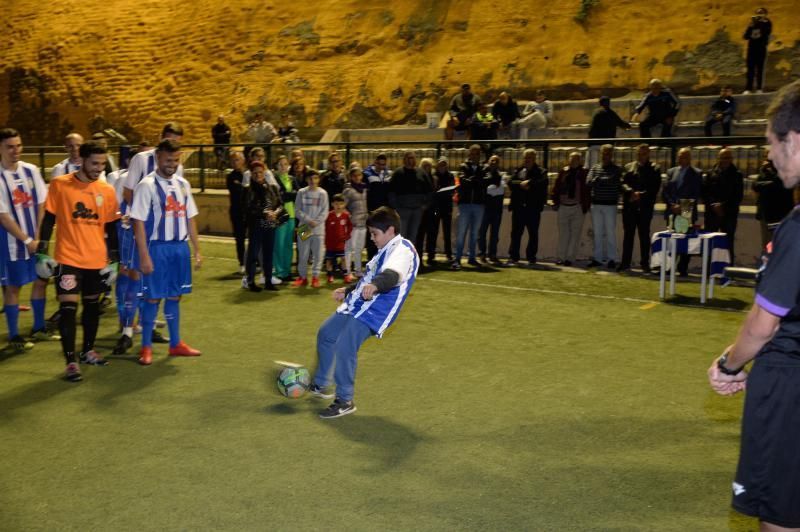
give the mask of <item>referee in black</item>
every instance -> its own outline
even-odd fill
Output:
[[[727,396],[747,388],[742,423],[740,457],[733,486],[733,508],[742,513],[760,519],[761,531],[800,530],[800,208],[795,207],[781,222],[764,252],[757,282],[755,301],[733,345],[714,361],[707,372],[711,386],[718,393]],[[800,80],[780,89],[767,112],[768,123],[767,138],[770,145],[770,157],[785,187],[793,189],[800,181]],[[744,369],[744,365],[755,359],[749,374]]]

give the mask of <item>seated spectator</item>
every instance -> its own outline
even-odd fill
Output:
[[[756,193],[756,204],[757,208],[756,217],[760,221],[762,247],[766,247],[767,243],[771,240],[771,233],[770,226],[779,222],[790,213],[795,204],[793,190],[785,188],[781,179],[767,153],[760,166],[757,180],[753,184],[753,189]]]
[[[645,94],[641,101],[637,106],[630,121],[638,121],[644,109],[648,109],[648,115],[639,125],[641,138],[651,138],[651,126],[662,125],[661,137],[672,137],[672,129],[676,116],[680,109],[680,102],[671,90],[664,87],[661,80],[654,78],[649,83],[649,92]]]
[[[471,140],[497,140],[497,131],[499,123],[494,116],[489,110],[489,106],[482,102],[474,116],[471,126]]]
[[[733,162],[733,153],[726,148],[719,151],[717,164],[704,176],[703,189],[703,195],[705,202],[705,212],[704,227],[705,231],[723,232],[727,234],[730,248],[731,264],[734,264],[734,252],[735,236],[739,212],[744,192],[744,176],[737,168]]]
[[[569,161],[569,165],[560,171],[555,183],[552,194],[553,208],[558,214],[557,220],[559,237],[558,238],[558,252],[556,264],[571,266],[575,260],[581,236],[584,217],[590,208],[590,193],[586,181],[588,171],[583,165],[583,161],[580,152],[571,152]]]
[[[546,97],[545,93],[541,90],[536,92],[534,101],[527,103],[518,122],[518,126],[530,129],[543,129],[553,122],[553,105]]]
[[[341,194],[336,194],[333,198],[332,203],[333,207],[329,212],[325,224],[325,259],[327,278],[327,283],[330,284],[334,282],[334,267],[336,267],[339,260],[344,258],[346,242],[351,238],[352,224],[350,214],[345,208],[346,202],[345,197]]]
[[[498,122],[498,128],[497,137],[503,139],[508,139],[512,138],[513,123],[521,117],[520,111],[517,103],[506,91],[500,93],[498,100],[492,105],[492,113]]]
[[[730,86],[726,86],[721,89],[720,97],[712,103],[711,110],[709,115],[705,123],[705,136],[712,137],[712,126],[716,123],[721,122],[724,136],[730,136],[731,132],[731,124],[736,112],[736,103],[733,96],[733,91]]]
[[[356,277],[362,277],[362,256],[367,236],[366,219],[368,214],[367,205],[367,185],[363,181],[363,176],[361,168],[349,170],[349,181],[345,186],[343,194],[346,201],[346,209],[351,214],[352,229],[350,237],[347,241],[345,248],[345,263],[346,273],[344,283],[351,283],[354,279],[352,274],[354,271]]]
[[[299,143],[298,131],[294,126],[288,114],[282,114],[276,134],[276,136],[270,141],[273,143]]]
[[[469,138],[470,128],[474,115],[477,111],[481,101],[480,97],[472,93],[470,85],[466,83],[461,86],[461,92],[452,98],[449,109],[450,119],[447,123],[445,134],[447,140],[453,140],[456,131],[464,131]]]
[[[332,151],[328,158],[328,169],[321,174],[321,180],[320,185],[327,193],[330,202],[336,194],[341,194],[344,188],[345,179],[344,174],[344,168],[342,159],[338,152]]]
[[[247,134],[251,141],[256,144],[259,145],[270,143],[277,133],[273,125],[269,122],[265,120],[262,113],[257,113],[248,126]]]
[[[613,162],[614,147],[609,144],[601,146],[601,162],[592,166],[587,177],[587,183],[591,191],[591,210],[594,239],[593,257],[588,267],[596,267],[605,263],[609,269],[615,269],[617,257],[616,233],[617,210],[622,184],[622,177],[623,169]]]
[[[683,148],[679,150],[677,158],[678,166],[671,168],[667,170],[667,180],[662,193],[665,205],[665,219],[669,220],[671,216],[681,214],[680,199],[690,199],[694,201],[694,205],[691,220],[692,224],[696,223],[698,216],[698,204],[702,195],[703,180],[701,170],[691,165],[691,148]],[[679,254],[677,269],[679,276],[688,276],[689,254]]]

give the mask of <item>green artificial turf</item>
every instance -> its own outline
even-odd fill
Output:
[[[195,292],[182,303],[182,337],[205,354],[197,359],[167,359],[165,346],[156,345],[153,366],[140,367],[133,356],[114,358],[110,366],[84,368],[85,381],[74,385],[61,380],[63,364],[58,343],[40,344],[27,354],[0,353],[0,472],[0,530],[756,530],[757,523],[729,511],[730,485],[736,462],[742,397],[723,398],[711,393],[704,374],[713,356],[733,339],[752,296],[747,288],[720,288],[711,307],[699,307],[697,283],[679,283],[679,298],[652,306],[659,289],[655,278],[594,273],[523,269],[439,270],[420,276],[397,322],[381,340],[369,339],[360,352],[356,391],[357,414],[323,422],[315,414],[326,402],[281,398],[275,386],[276,358],[314,366],[316,329],[335,307],[328,289],[282,289],[277,294],[242,291],[230,244],[204,243],[205,266],[195,277]],[[116,339],[115,318],[109,314],[101,325],[99,349],[107,354]],[[25,313],[20,327],[28,329],[30,317]]]

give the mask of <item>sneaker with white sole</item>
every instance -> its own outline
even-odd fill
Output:
[[[44,328],[34,331],[29,335],[34,342],[43,341],[56,341],[61,340],[61,336],[55,332],[51,331],[44,327]]]
[[[82,380],[82,376],[78,364],[74,362],[70,362],[72,363],[67,364],[65,371],[65,379],[70,382],[77,382]]]
[[[79,354],[79,359],[81,364],[85,364],[97,366],[106,366],[110,363],[93,350],[87,352],[83,352]]]
[[[340,417],[354,413],[357,409],[353,401],[346,401],[339,398],[336,398],[333,403],[319,414],[319,417],[323,419],[330,419]]]
[[[278,277],[273,275],[271,278],[271,284],[274,285],[278,285],[282,284],[283,280]]]
[[[266,284],[266,279],[264,274],[262,273],[261,273],[258,278],[258,284],[263,286],[264,285]]]
[[[323,388],[313,383],[312,383],[309,389],[309,393],[314,397],[324,399],[331,399],[335,397],[335,394],[331,391],[329,389]]]

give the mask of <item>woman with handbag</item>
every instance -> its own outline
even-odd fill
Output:
[[[256,264],[260,263],[264,272],[271,272],[273,263],[273,248],[275,240],[276,228],[288,219],[288,214],[284,208],[278,187],[273,184],[269,184],[266,179],[266,167],[261,161],[253,161],[250,166],[251,172],[251,183],[246,192],[245,205],[249,237],[247,255],[246,275],[242,286],[254,292],[259,292],[263,289],[255,283],[255,277]],[[264,289],[274,291],[278,290],[272,283],[267,275]]]

